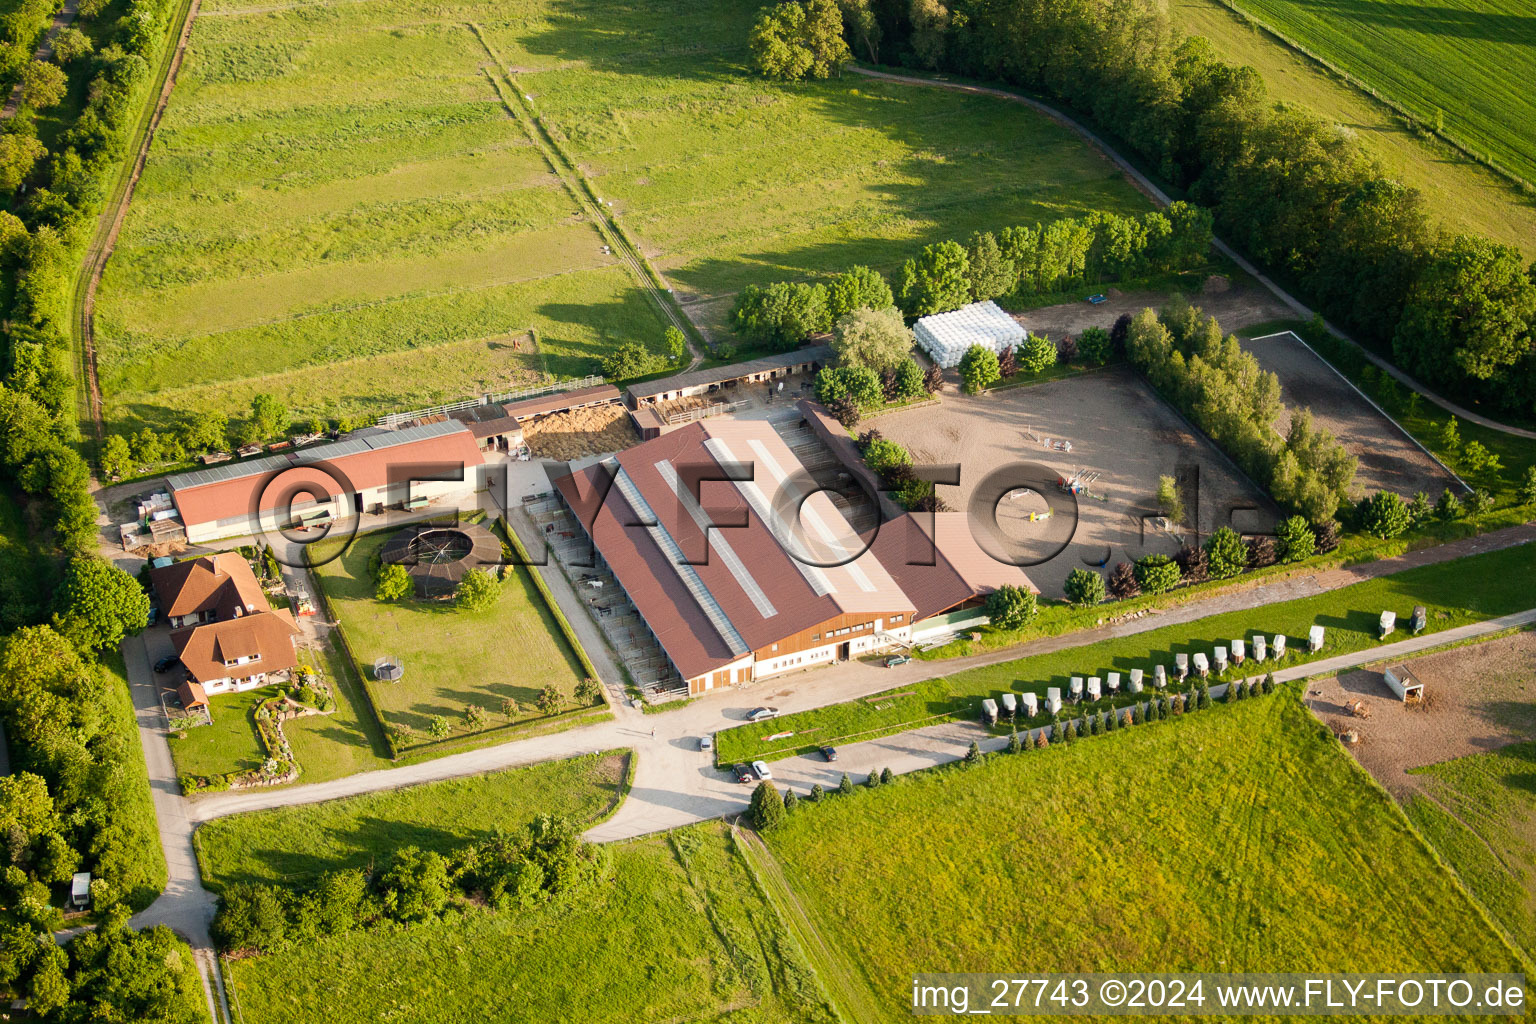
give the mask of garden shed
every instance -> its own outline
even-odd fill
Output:
[[[1004,348],[1021,344],[1028,336],[1028,332],[991,300],[968,305],[953,311],[920,318],[914,325],[914,332],[918,343],[935,363],[942,368],[955,367],[969,348],[978,344],[994,352],[1001,352]]]
[[[1424,685],[1406,665],[1389,666],[1384,673],[1384,678],[1389,688],[1406,704],[1423,701]]]

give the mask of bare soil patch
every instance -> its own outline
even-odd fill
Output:
[[[1511,743],[1527,741],[1536,733],[1536,633],[1527,632],[1422,657],[1407,663],[1425,685],[1426,701],[1422,707],[1405,706],[1386,685],[1382,673],[1390,663],[1374,665],[1307,684],[1306,702],[1315,715],[1335,732],[1355,727],[1362,738],[1348,749],[1371,774],[1400,801],[1422,787],[1424,778],[1409,774],[1414,768],[1493,750]],[[1362,700],[1370,714],[1362,719],[1352,715],[1346,704]]]
[[[1112,287],[1106,290],[1107,301],[1096,305],[1081,301],[1040,308],[1014,314],[1014,318],[1033,333],[1044,333],[1058,342],[1066,334],[1076,335],[1086,328],[1095,326],[1109,329],[1120,315],[1137,313],[1146,308],[1158,309],[1170,299],[1169,293],[1157,291],[1121,291]],[[1224,290],[1219,282],[1228,280],[1220,277],[1197,295],[1188,296],[1190,302],[1216,318],[1224,330],[1230,333],[1254,324],[1293,317],[1294,313],[1266,289],[1246,284],[1228,282]],[[1091,286],[1084,286],[1084,295],[1096,290]]]
[[[917,463],[960,465],[959,487],[939,486],[939,493],[950,506],[972,512],[972,529],[985,547],[990,536],[1002,550],[1024,562],[1025,571],[1046,596],[1060,596],[1067,573],[1079,565],[1103,570],[1150,553],[1174,554],[1180,546],[1179,535],[1158,531],[1150,519],[1158,515],[1155,497],[1160,475],[1180,479],[1189,524],[1205,535],[1228,523],[1241,530],[1270,529],[1279,513],[1270,500],[1127,367],[1114,367],[1066,379],[972,396],[948,390],[941,405],[881,415],[869,424],[910,449]],[[986,478],[1001,466],[1037,465],[1040,484],[1023,495],[1024,480],[995,492]],[[1088,494],[1073,498],[1056,489],[1056,477],[1098,472]],[[1052,509],[1052,518],[1029,522],[1026,514],[1046,504]],[[1031,435],[1072,443],[1071,452],[1033,439]],[[990,525],[994,508],[1001,530]]]
[[[1278,375],[1287,412],[1275,425],[1283,433],[1289,429],[1289,410],[1310,408],[1316,425],[1328,429],[1359,462],[1353,489],[1357,495],[1385,489],[1409,497],[1422,490],[1433,500],[1447,486],[1455,486],[1452,478],[1396,425],[1290,331],[1242,342],[1264,369]]]

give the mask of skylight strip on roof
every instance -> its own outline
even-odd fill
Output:
[[[614,460],[613,464],[616,470],[614,481],[620,492],[640,519],[655,524],[646,527],[655,543],[672,565],[685,587],[690,592],[733,654],[738,657],[750,652],[750,648],[731,623],[691,565],[687,563],[679,546],[666,530],[625,469]]]
[[[777,515],[755,481],[736,481],[738,489],[781,546],[789,553],[790,558],[807,582],[820,597],[835,593],[836,589],[826,574],[820,567],[806,563],[802,558],[796,557],[791,542],[795,539],[788,525]],[[721,464],[738,461],[727,444],[719,438],[710,438],[704,442],[704,446]],[[776,479],[781,478],[782,474],[774,472]]]
[[[655,463],[654,467],[677,496],[681,505],[705,535],[710,546],[721,558],[723,563],[744,590],[761,616],[766,619],[778,614],[775,607],[719,529],[711,529],[712,519],[683,484],[670,462],[663,460]]]
[[[749,447],[768,471],[773,475],[778,486],[789,488],[791,498],[798,503],[801,517],[815,532],[823,543],[846,559],[840,566],[848,573],[860,590],[866,593],[874,593],[879,589],[870,579],[858,562],[864,551],[851,552],[841,538],[836,534],[811,501],[799,501],[801,493],[788,478],[786,473],[761,440],[753,439],[748,442]],[[851,532],[846,520],[834,510]]]

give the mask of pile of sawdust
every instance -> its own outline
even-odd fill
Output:
[[[624,408],[617,403],[556,413],[523,423],[524,440],[535,457],[565,461],[586,456],[620,451],[636,443],[639,439]]]

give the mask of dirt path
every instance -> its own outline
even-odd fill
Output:
[[[655,303],[669,323],[684,334],[692,358],[685,370],[691,370],[702,361],[703,355],[694,341],[697,332],[689,318],[683,315],[668,295],[663,295],[656,282],[665,280],[633,245],[594,194],[585,176],[545,126],[508,65],[494,49],[477,24],[469,23],[469,28],[496,66],[497,74],[487,74],[504,107],[512,118],[524,126],[529,138],[539,147],[550,167],[623,264]]]
[[[1168,206],[1171,200],[1167,194],[1096,134],[1075,119],[1040,101],[1007,90],[907,75],[901,75],[850,65],[844,70],[871,78],[991,96],[1026,105],[1078,134],[1104,154],[1141,190],[1161,206]],[[1468,410],[1438,395],[1389,362],[1366,349],[1339,328],[1325,320],[1324,324],[1331,333],[1357,347],[1368,360],[1402,384],[1460,418],[1503,433],[1536,440],[1536,431],[1510,426]],[[1282,288],[1239,253],[1220,239],[1214,238],[1214,247],[1268,289],[1298,318],[1309,321],[1316,313]]]
[[[46,61],[51,58],[56,39],[60,32],[72,22],[78,11],[80,0],[66,0],[65,4],[57,14],[34,52],[33,58],[38,61]],[[0,114],[0,120],[7,120],[13,118],[20,108],[22,95],[22,85],[19,81],[14,87]]]
[[[126,180],[121,182],[102,212],[96,237],[87,252],[82,270],[85,287],[76,289],[75,331],[80,341],[86,379],[89,407],[97,441],[106,438],[94,336],[94,303],[99,284],[127,214],[135,188],[143,170],[151,144],[172,92],[201,0],[188,0],[176,43],[164,68],[160,91],[147,125],[142,132],[138,149]]]

